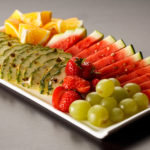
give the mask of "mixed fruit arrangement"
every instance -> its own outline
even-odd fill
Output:
[[[143,110],[147,108],[149,104],[149,100],[146,94],[141,91],[141,87],[135,83],[128,83],[121,85],[118,79],[114,78],[101,79],[97,78],[100,75],[94,71],[93,65],[81,58],[74,57],[69,60],[65,68],[66,76],[64,79],[62,86],[57,87],[53,92],[52,103],[55,108],[63,112],[68,113],[74,118],[80,121],[88,120],[91,124],[100,127],[105,127],[117,122],[119,122]]]
[[[57,109],[65,113],[69,113],[74,118],[81,121],[84,120],[88,120],[93,125],[100,127],[104,127],[123,120],[147,108],[149,104],[150,92],[150,57],[144,58],[144,60],[141,52],[136,53],[132,45],[125,46],[127,45],[121,39],[116,41],[114,37],[108,36],[104,38],[103,34],[96,30],[88,35],[85,28],[83,26],[83,21],[76,18],[63,19],[59,18],[53,18],[51,11],[34,12],[25,14],[21,13],[19,10],[15,10],[13,14],[5,21],[3,32],[0,32],[0,77],[5,80],[23,86],[24,88],[33,89],[40,92],[41,94],[52,95],[52,105]]]

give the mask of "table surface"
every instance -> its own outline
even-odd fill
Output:
[[[72,127],[55,116],[42,110],[38,107],[31,104],[21,97],[14,94],[8,90],[0,86],[0,150],[45,150],[49,149],[54,150],[75,150],[79,149],[86,150],[96,150],[115,149],[113,150],[121,149],[148,150],[150,146],[150,115],[146,116],[126,127],[113,134],[104,140],[95,140],[91,137],[86,135],[78,130]],[[62,18],[77,17],[84,20],[84,23],[87,28],[89,33],[96,29],[107,35],[112,35],[118,39],[122,38],[127,45],[132,43],[137,51],[142,51],[145,57],[150,55],[149,43],[150,27],[150,0],[125,0],[127,1],[119,0],[72,0],[35,0],[27,1],[15,0],[11,1],[5,0],[1,1],[0,10],[0,22],[2,26],[4,21],[16,8],[24,12],[30,12],[40,10],[52,10],[54,17]]]

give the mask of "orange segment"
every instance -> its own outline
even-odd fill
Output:
[[[21,23],[19,26],[19,37],[21,40],[21,37],[24,31],[22,30],[26,30],[34,28],[33,27],[32,25],[25,24]],[[34,27],[35,28],[35,25]]]
[[[52,36],[58,33],[58,29],[57,24],[56,22],[50,22],[46,24],[43,28],[44,29],[51,31],[51,36]]]
[[[42,11],[41,14],[42,25],[44,25],[51,21],[51,19],[52,13],[49,11]]]
[[[53,32],[53,35],[59,33],[60,29],[60,24],[62,21],[62,19],[52,19],[54,20],[48,23],[44,26],[42,27],[45,29],[49,30]]]
[[[55,28],[56,31],[58,31],[57,21],[56,23],[56,21],[52,21],[48,23],[41,28],[45,29],[50,30],[53,28]]]
[[[42,26],[51,21],[51,15],[52,15],[51,11],[44,11],[40,12],[35,12],[24,14],[23,13],[22,20],[24,23],[40,27],[41,26]]]
[[[19,37],[18,30],[20,22],[16,19],[12,18],[5,20],[5,31],[8,35],[9,34],[14,37]]]
[[[21,43],[26,43],[39,44],[43,44],[41,45],[47,44],[45,43],[49,40],[50,36],[50,31],[34,26],[25,24],[20,24],[19,27],[19,34]]]
[[[77,28],[78,27],[82,27],[83,25],[83,21],[82,20],[78,20],[78,18],[68,18],[70,19],[63,20],[60,25],[60,30],[61,32],[65,32],[67,30],[72,30]]]
[[[22,14],[19,10],[15,10],[9,18],[17,19],[17,20],[21,21],[22,15]]]

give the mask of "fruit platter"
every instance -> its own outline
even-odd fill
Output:
[[[126,45],[122,39],[117,40],[111,35],[104,37],[104,34],[95,29],[91,34],[87,34],[87,30],[82,21],[76,17],[66,19],[58,18],[54,18],[51,11],[43,11],[39,12],[23,13],[19,10],[15,10],[0,28],[0,84],[10,89],[23,96],[28,98],[28,100],[34,102],[52,113],[96,138],[102,139],[122,127],[150,112],[150,56],[143,58],[142,52],[136,52],[133,45]]]

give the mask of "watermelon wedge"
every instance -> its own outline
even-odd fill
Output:
[[[111,64],[116,62],[129,56],[133,55],[135,53],[134,49],[132,45],[130,45],[116,52],[111,53],[110,55],[99,60],[93,63],[94,67],[97,69],[99,69]]]
[[[47,46],[51,48],[55,48],[59,49],[66,50],[75,44],[79,41],[83,39],[86,35],[86,29],[84,28],[77,28],[74,30],[67,30],[66,32],[59,34],[54,35],[50,40],[47,45]]]
[[[68,49],[65,51],[72,54],[72,56],[74,56],[80,52],[84,49],[89,47],[103,38],[105,36],[103,34],[96,30],[93,32],[88,36],[82,40],[80,41],[79,42]]]
[[[146,90],[141,91],[144,93],[148,96],[149,100],[150,103],[150,89],[146,89]]]
[[[75,56],[82,58],[86,58],[91,55],[100,50],[101,50],[107,46],[115,42],[116,40],[113,38],[115,37],[109,36],[104,39],[96,43],[88,48],[83,50],[78,54]]]
[[[145,82],[140,84],[142,90],[150,89],[150,80],[146,81]]]
[[[134,68],[136,69],[132,72],[130,72],[127,74],[122,75],[116,78],[122,83],[135,78],[140,76],[146,73],[150,73],[150,56],[142,60],[143,64],[143,67],[139,68]]]
[[[138,65],[134,65],[137,64],[135,63],[141,60],[142,59],[142,55],[141,52],[139,52],[131,56],[125,58],[112,64],[98,70],[98,71],[100,74],[102,78],[114,77],[120,74],[123,74],[129,70],[134,70],[134,68]]]
[[[133,83],[140,84],[147,81],[150,81],[150,73],[146,73],[148,74],[143,74],[143,75],[135,78],[122,83],[122,85],[124,85],[128,83]]]
[[[86,58],[86,62],[87,61],[92,63],[97,61],[104,57],[108,56],[113,53],[125,47],[125,42],[124,44],[123,40],[119,40],[114,43],[110,45],[109,45],[103,49],[98,51],[98,52],[95,53]]]

